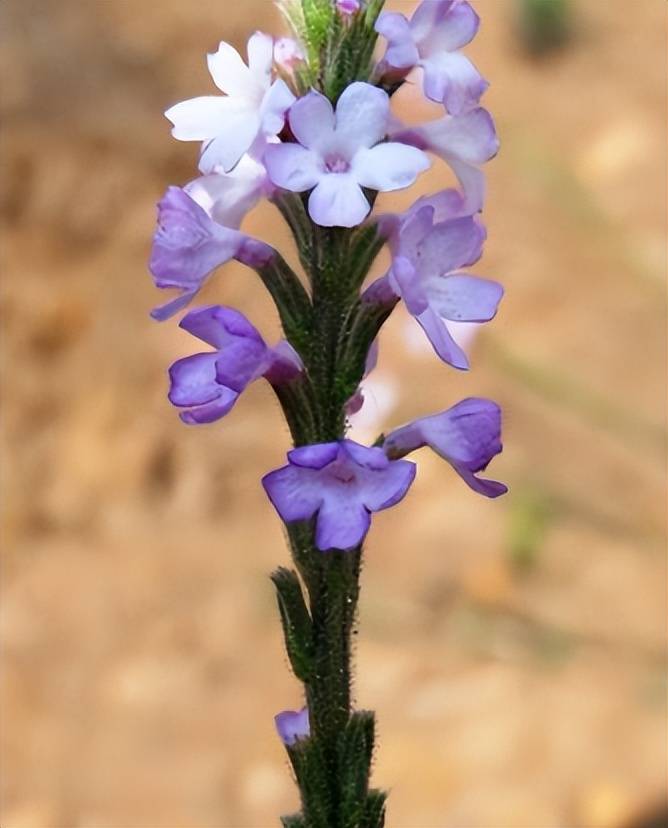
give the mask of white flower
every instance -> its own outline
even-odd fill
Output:
[[[173,124],[172,135],[180,141],[206,141],[200,161],[200,170],[206,174],[221,166],[225,172],[232,170],[260,135],[268,139],[277,136],[284,126],[286,111],[296,99],[282,79],[272,82],[273,38],[257,31],[248,41],[248,67],[234,48],[222,41],[216,53],[207,55],[208,68],[215,84],[226,96],[203,96],[181,102],[167,110],[165,115]]]

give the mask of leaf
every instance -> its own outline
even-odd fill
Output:
[[[352,714],[340,739],[339,752],[339,770],[342,795],[340,808],[343,828],[358,828],[364,816],[366,805],[370,772],[374,747],[375,721],[373,711],[358,711]]]
[[[311,618],[305,603],[300,582],[297,575],[294,571],[281,567],[271,574],[271,578],[276,588],[279,610],[284,634],[286,650],[296,677],[305,682],[309,681],[313,672],[313,647]]]
[[[367,796],[363,818],[360,824],[360,828],[382,828],[385,824],[385,805],[387,797],[387,793],[381,790],[376,789],[372,789]]]

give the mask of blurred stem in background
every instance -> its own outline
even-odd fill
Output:
[[[519,34],[524,48],[533,56],[540,57],[567,44],[572,35],[571,14],[571,0],[516,0],[518,8],[517,14]]]

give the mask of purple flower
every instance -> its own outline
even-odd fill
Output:
[[[471,213],[481,211],[484,201],[485,187],[484,176],[478,167],[495,156],[499,148],[499,143],[494,123],[489,113],[481,107],[465,114],[457,116],[448,116],[413,127],[407,127],[399,124],[394,126],[390,132],[391,138],[433,153],[446,162],[458,178]]]
[[[201,288],[208,275],[215,269],[233,258],[239,250],[245,239],[244,234],[215,223],[207,213],[185,190],[171,186],[158,204],[158,226],[154,236],[149,266],[157,288],[176,288],[182,292],[176,299],[154,309],[151,315],[159,321],[165,320],[187,305]]]
[[[408,70],[416,66],[422,67],[424,73],[423,84],[424,93],[429,99],[443,104],[452,115],[464,113],[477,105],[488,84],[469,60],[457,51],[472,40],[479,28],[479,18],[469,3],[458,0],[425,0],[418,7],[409,23],[404,14],[387,12],[380,15],[374,28],[388,40],[388,47],[383,61],[393,69]]]
[[[490,498],[495,498],[507,492],[507,487],[502,483],[476,477],[476,473],[484,470],[494,456],[502,452],[501,433],[501,411],[498,405],[490,400],[479,398],[467,398],[444,412],[416,420],[389,433],[382,447],[390,459],[400,458],[421,447],[428,446],[452,465],[457,472],[472,489]]]
[[[318,549],[324,551],[332,548],[349,549],[362,542],[370,526],[370,513],[389,508],[403,499],[415,476],[415,464],[403,460],[389,461],[382,449],[365,447],[350,440],[305,446],[294,449],[288,453],[289,465],[270,473],[263,478],[263,484],[271,501],[285,523],[308,520],[317,514],[315,543]]]
[[[302,369],[301,361],[289,344],[283,341],[274,348],[268,348],[257,330],[241,313],[231,308],[213,305],[196,309],[183,316],[180,327],[215,348],[213,352],[199,353],[177,361],[171,366],[169,399],[175,406],[188,409],[179,415],[186,424],[200,424],[209,423],[221,418],[229,412],[247,385],[264,375],[274,385],[293,379]]]
[[[257,31],[248,41],[248,67],[234,48],[222,41],[217,51],[207,57],[209,71],[216,85],[226,96],[205,96],[187,100],[177,104],[166,111],[165,115],[173,124],[172,135],[179,140],[205,142],[200,162],[201,172],[209,173],[219,166],[229,172],[260,136],[271,138],[277,136],[284,126],[286,112],[295,99],[285,82],[279,78],[272,83],[273,38]]]
[[[391,191],[410,186],[420,172],[428,169],[429,161],[423,152],[405,143],[382,143],[387,133],[390,110],[388,94],[368,83],[356,82],[347,87],[339,98],[335,113],[329,100],[318,92],[312,91],[295,103],[289,112],[289,123],[298,143],[270,144],[265,152],[265,163],[270,177],[277,186],[297,193],[313,189],[309,199],[309,213],[314,222],[322,226],[352,227],[361,223],[371,210],[362,187],[380,191]]]
[[[466,355],[453,338],[446,322],[485,322],[494,318],[504,289],[496,282],[460,272],[461,268],[469,266],[479,259],[486,234],[482,225],[472,215],[434,223],[435,207],[427,203],[407,218],[390,238],[393,260],[387,278],[390,286],[404,301],[408,310],[419,322],[440,358],[457,368],[466,369],[470,366]]]
[[[287,710],[277,714],[274,718],[276,729],[281,739],[286,746],[293,746],[299,741],[310,737],[310,726],[308,708],[304,707],[299,711],[293,711]]]

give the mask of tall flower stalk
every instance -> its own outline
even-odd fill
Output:
[[[364,404],[363,382],[375,365],[380,329],[400,301],[415,318],[441,360],[461,370],[470,365],[453,331],[452,322],[483,323],[493,318],[503,293],[499,284],[466,271],[480,258],[486,235],[480,216],[484,202],[483,165],[498,149],[493,121],[478,102],[488,85],[461,50],[474,36],[480,22],[470,3],[459,0],[424,0],[411,18],[382,11],[383,0],[280,0],[293,37],[273,38],[257,31],[248,41],[248,63],[224,41],[207,60],[212,79],[222,93],[178,103],[167,111],[176,139],[201,142],[199,177],[182,187],[169,187],[160,203],[150,265],[157,288],[174,288],[178,295],[152,311],[162,321],[188,306],[213,272],[234,258],[255,271],[274,300],[286,338],[270,346],[240,311],[219,305],[191,308],[179,324],[209,348],[179,360],[170,369],[169,398],[189,426],[215,422],[232,410],[248,383],[265,378],[281,404],[293,441],[286,465],[266,475],[261,483],[286,527],[294,568],[279,567],[272,575],[290,665],[304,688],[304,707],[275,716],[301,795],[301,812],[281,818],[285,828],[378,828],[384,824],[386,793],[370,786],[375,724],[373,712],[356,710],[351,692],[351,640],[356,621],[363,543],[373,515],[402,501],[416,474],[416,465],[404,457],[425,446],[442,456],[472,489],[491,498],[506,492],[505,485],[478,476],[501,449],[499,407],[488,399],[470,398],[381,435],[372,447],[345,438],[349,416]],[[273,203],[294,235],[303,274],[297,275],[274,247],[241,231],[243,217],[264,197]],[[430,167],[434,156],[451,166],[458,186],[418,199],[404,214],[373,214],[377,193],[407,188]],[[434,107],[435,117],[427,123],[406,126],[391,115],[391,98],[411,74]],[[392,255],[389,271],[373,282],[367,277],[379,252],[387,243]],[[373,58],[379,33],[387,46],[379,61]]]

